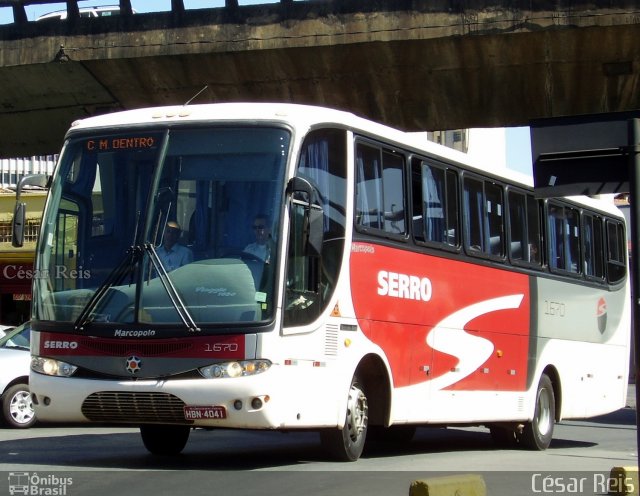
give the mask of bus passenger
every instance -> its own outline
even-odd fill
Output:
[[[177,242],[181,233],[180,225],[175,221],[169,221],[166,225],[163,240],[163,245],[158,248],[157,253],[166,271],[169,272],[193,261],[193,252],[187,247],[182,245]]]

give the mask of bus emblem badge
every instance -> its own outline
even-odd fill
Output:
[[[134,374],[138,373],[141,368],[142,362],[138,357],[134,356],[130,356],[126,361],[126,369],[129,373]]]
[[[605,334],[604,333],[606,329],[607,319],[607,304],[605,298],[599,298],[597,306],[597,314],[598,328],[601,334]]]

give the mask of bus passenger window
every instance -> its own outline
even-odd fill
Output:
[[[423,161],[414,161],[413,168],[413,194],[414,198],[413,213],[414,235],[417,240],[448,245],[456,248],[459,244],[457,176],[456,171],[432,165]]]
[[[485,252],[484,231],[484,221],[483,196],[482,182],[474,179],[466,178],[464,182],[465,238],[465,245],[473,252]]]
[[[603,218],[590,215],[584,215],[583,241],[584,247],[583,246],[584,255],[585,275],[591,278],[604,279],[604,252],[603,239],[604,235],[603,228]]]
[[[444,199],[444,171],[440,169],[423,164],[422,169],[422,204],[423,234],[425,240],[440,243],[444,242],[445,236],[445,211],[443,207]]]
[[[625,258],[626,244],[623,223],[607,220],[606,224],[607,236],[607,278],[609,283],[617,283],[624,279],[626,272]]]
[[[502,187],[496,184],[467,177],[464,181],[464,200],[466,245],[471,253],[477,252],[491,257],[504,257],[504,230],[503,207],[503,196]]]
[[[401,155],[389,152],[383,152],[383,174],[384,214],[384,230],[391,233],[400,234],[406,233],[405,209],[404,207],[405,201],[404,186],[405,182],[404,177],[404,159]]]
[[[360,227],[378,229],[393,234],[406,234],[407,228],[405,203],[404,156],[390,151],[383,151],[376,147],[359,144],[356,153],[357,182],[356,187],[356,225]]]
[[[577,210],[572,208],[564,207],[560,205],[550,204],[548,211],[549,241],[549,264],[552,269],[558,269],[574,273],[578,273],[582,272],[580,265],[580,241],[579,214]]]
[[[542,261],[541,255],[542,251],[541,246],[541,230],[540,207],[539,202],[531,195],[527,195],[527,230],[528,252],[528,261],[535,264],[540,265]]]
[[[489,254],[496,256],[504,257],[503,228],[504,221],[503,212],[503,202],[502,189],[499,185],[493,184],[485,183],[486,207],[488,225],[489,245]]]
[[[357,149],[357,156],[356,160],[357,172],[356,197],[356,225],[367,228],[383,229],[382,187],[381,163],[380,150],[369,146],[359,145]]]
[[[568,247],[567,253],[570,257],[567,261],[567,269],[574,273],[578,273],[582,272],[580,265],[580,240],[579,217],[579,213],[576,209],[566,208],[565,210]]]
[[[527,218],[526,213],[526,206],[525,195],[511,190],[508,195],[509,235],[510,244],[509,249],[509,255],[511,260],[522,261],[527,261],[528,249],[526,223]]]

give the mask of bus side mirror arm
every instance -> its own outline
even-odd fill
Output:
[[[12,247],[22,247],[24,243],[24,231],[26,219],[26,203],[21,201],[21,197],[22,189],[26,186],[36,186],[42,188],[47,188],[50,184],[51,177],[43,174],[35,174],[33,175],[25,176],[21,178],[17,186],[16,193],[16,203],[14,209],[14,213],[12,221]]]
[[[305,207],[304,233],[305,251],[308,256],[314,256],[319,257],[321,253],[323,240],[323,211],[321,206],[313,200],[319,197],[317,190],[308,180],[300,177],[293,177],[287,185],[286,194],[292,196],[296,193],[303,193],[307,200]]]

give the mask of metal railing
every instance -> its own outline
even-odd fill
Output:
[[[32,5],[51,4],[64,3],[59,0],[0,0],[0,7],[11,7],[13,10],[14,24],[21,24],[29,22],[26,12],[25,7]],[[67,19],[72,20],[80,17],[80,8],[78,4],[78,0],[66,0]],[[120,12],[120,15],[128,16],[133,14],[133,10],[131,4],[131,0],[118,0]],[[171,0],[171,12],[176,13],[180,13],[185,12],[184,0]],[[240,8],[238,0],[224,0],[224,8],[234,10]],[[288,5],[293,4],[293,0],[279,0],[279,4]]]
[[[6,189],[14,189],[22,177],[34,174],[44,174],[51,175],[57,159],[57,155],[49,155],[47,156],[37,156],[21,158],[0,159],[0,187]]]
[[[38,216],[38,218],[27,219],[24,226],[24,243],[34,243],[37,241],[41,224],[41,220]],[[0,244],[12,243],[12,225],[11,220],[2,220],[0,223]]]

